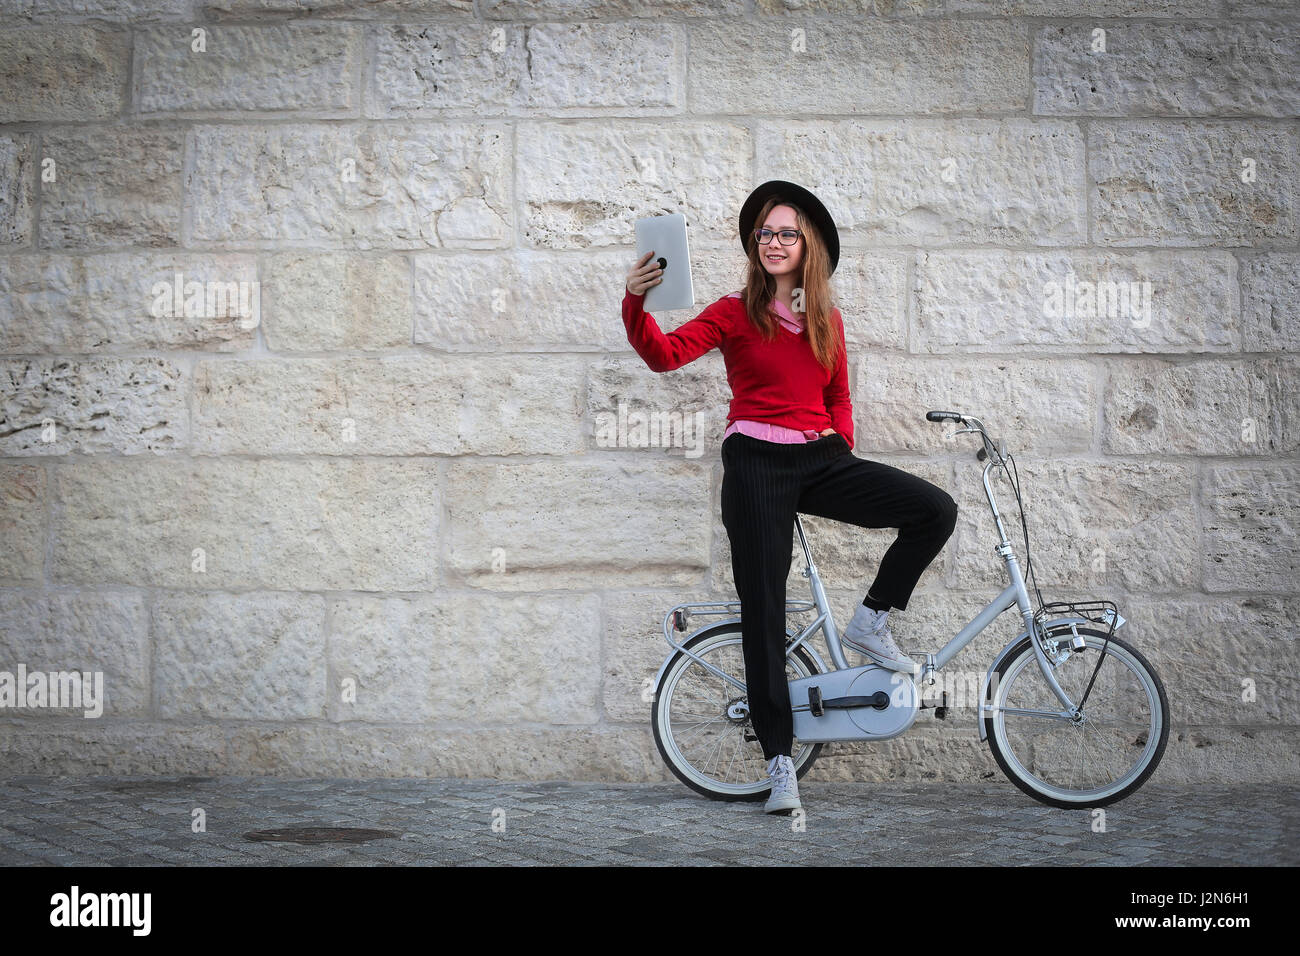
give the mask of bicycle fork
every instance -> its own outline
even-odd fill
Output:
[[[980,710],[977,722],[980,741],[986,740],[985,718],[995,711],[989,704],[992,678],[1012,650],[1028,637],[1041,673],[1049,688],[1064,708],[1058,715],[1066,719],[1076,719],[1080,712],[1080,706],[1074,702],[1055,678],[1055,667],[1060,662],[1049,659],[1044,645],[1046,630],[1040,634],[1028,597],[1027,589],[1016,558],[1004,536],[1002,542],[993,549],[1005,560],[1011,581],[1004,595],[1013,592],[1025,622],[1025,630],[1003,648],[990,665],[985,676],[980,699]],[[1054,619],[1053,624],[1059,626],[1072,626],[1097,623],[1085,616]],[[1115,629],[1124,624],[1126,619],[1114,612]]]

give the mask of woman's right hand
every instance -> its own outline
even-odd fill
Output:
[[[625,287],[630,292],[635,295],[641,295],[652,286],[662,281],[661,272],[658,263],[650,261],[654,254],[654,250],[650,250],[636,262],[628,274]]]

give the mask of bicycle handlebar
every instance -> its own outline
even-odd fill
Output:
[[[1005,444],[1000,438],[995,442],[988,434],[980,420],[951,411],[937,410],[931,410],[926,413],[926,419],[932,422],[953,421],[962,424],[969,430],[980,433],[983,445],[976,453],[977,460],[983,461],[992,455],[996,455],[999,462],[1004,462],[1005,454]]]

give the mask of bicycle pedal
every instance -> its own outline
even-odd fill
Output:
[[[948,717],[947,692],[943,690],[941,697],[941,701],[934,709],[934,717],[939,720],[944,720]]]

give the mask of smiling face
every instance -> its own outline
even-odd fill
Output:
[[[768,272],[774,276],[786,274],[798,275],[801,267],[806,243],[802,234],[793,245],[783,245],[778,237],[774,236],[769,244],[758,246],[760,260]],[[771,209],[764,222],[758,224],[757,228],[764,228],[777,232],[784,230],[800,230],[794,208],[779,204]]]

